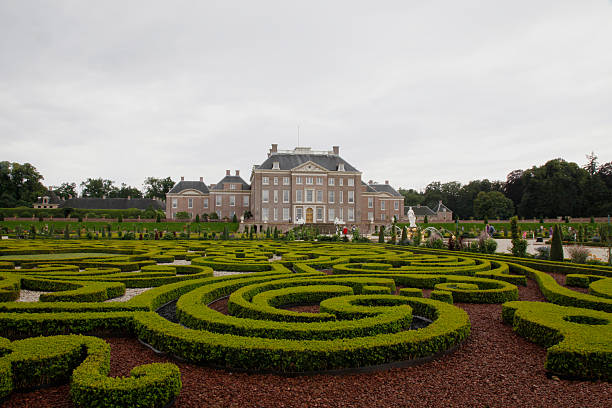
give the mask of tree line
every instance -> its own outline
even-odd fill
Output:
[[[593,153],[586,156],[588,162],[582,166],[559,158],[550,160],[543,165],[523,170],[515,170],[509,173],[505,181],[474,180],[464,185],[455,181],[444,183],[437,181],[430,183],[422,192],[411,189],[398,190],[404,197],[405,205],[427,205],[435,209],[440,199],[461,219],[468,219],[472,217],[476,219],[508,219],[514,215],[525,218],[552,218],[561,216],[578,217],[605,216],[612,213],[612,161],[599,165],[597,155]]]
[[[48,191],[41,181],[45,179],[31,163],[23,164],[5,161],[0,161],[0,208],[29,207]],[[154,198],[165,200],[166,193],[174,186],[175,182],[169,177],[163,178],[147,177],[144,181],[142,190],[122,183],[118,187],[113,180],[101,178],[88,178],[80,183],[81,191],[81,197],[92,198],[100,198],[104,197],[111,198]],[[64,199],[79,197],[76,182],[64,182],[54,189],[55,194]]]

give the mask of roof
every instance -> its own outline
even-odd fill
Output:
[[[396,197],[402,197],[402,195],[394,189],[391,185],[387,184],[370,184],[370,188],[371,186],[375,191],[380,192],[384,192]]]
[[[199,191],[204,194],[208,194],[209,190],[205,183],[201,181],[183,181],[185,180],[179,182],[167,193],[172,194],[176,194],[182,191],[190,189]]]
[[[42,204],[42,198],[45,197],[49,197],[49,201],[45,204],[60,204],[61,200],[54,191],[51,190],[47,190],[43,196],[39,197],[38,198],[36,202],[38,204]]]
[[[331,154],[326,154],[306,153],[302,154],[288,153],[272,153],[262,164],[256,167],[256,169],[273,169],[273,162],[279,162],[279,170],[290,170],[300,165],[310,161],[330,171],[338,171],[339,164],[344,164],[344,171],[357,172],[359,171],[343,159],[337,155]]]
[[[437,213],[444,212],[445,209],[447,212],[451,212],[451,211],[448,207],[443,204],[441,200],[440,200],[438,204],[438,207],[436,211]]]
[[[158,200],[145,198],[135,198],[131,199],[125,198],[74,198],[61,202],[60,208],[94,209],[103,209],[107,210],[114,209],[130,209],[134,208],[142,210],[146,210],[151,208],[155,210],[163,210],[165,209],[162,203]]]
[[[405,205],[404,208],[405,215],[407,215],[410,208],[412,207],[413,210],[415,214],[416,217],[421,216],[423,217],[427,215],[428,216],[435,216],[436,214],[432,209],[427,206],[421,206],[419,205],[415,206],[411,206]]]
[[[362,181],[362,186],[365,186],[366,188],[365,192],[375,192],[373,193],[377,192],[376,190],[371,187],[371,186],[366,183]]]
[[[226,175],[223,179],[218,182],[212,189],[214,191],[222,190],[224,189],[224,185],[225,183],[234,184],[241,184],[242,186],[242,190],[250,190],[250,185],[239,176],[236,176]]]

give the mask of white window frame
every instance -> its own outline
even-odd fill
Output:
[[[295,219],[296,221],[299,219],[303,219],[304,215],[303,207],[295,207]]]
[[[273,180],[274,185],[278,185],[278,177],[274,177]]]
[[[298,184],[302,184],[302,177],[300,176],[296,176],[296,182],[294,183]]]
[[[368,197],[368,208],[373,208],[374,206],[374,198],[372,197]]]
[[[265,176],[263,176],[262,179],[262,184],[265,185],[269,185],[269,177]]]
[[[374,219],[374,213],[372,212],[368,212],[368,219],[369,221],[373,221]]]
[[[334,221],[335,219],[335,209],[333,208],[328,208],[328,220],[330,221]]]
[[[316,202],[318,203],[322,203],[323,201],[323,191],[321,190],[316,190]]]
[[[335,184],[335,179],[330,177],[329,179],[328,177],[328,185],[330,186],[334,186]]]
[[[354,186],[354,179],[352,178],[348,178],[347,181],[347,185],[350,186]]]
[[[283,177],[283,185],[289,185],[289,177]]]
[[[306,176],[306,184],[309,185],[313,185],[314,183],[314,178],[311,176]]]
[[[273,209],[273,217],[274,221],[277,221],[278,219],[278,209],[279,208],[275,207]]]
[[[386,203],[385,205],[386,201],[384,200],[379,201],[381,202],[381,210],[386,210]]]
[[[279,200],[278,194],[278,190],[274,190],[273,195],[273,197],[274,203],[278,203],[278,198]]]
[[[250,199],[248,195],[244,195],[243,198],[243,206],[248,208],[249,204]]]
[[[332,205],[335,201],[335,191],[331,190],[328,190],[328,203],[332,203]]]
[[[394,203],[394,210],[397,211],[399,210],[399,200],[395,200]]]
[[[344,200],[343,196],[343,192],[341,189],[339,192],[339,203],[342,204],[344,203],[343,198]]]
[[[347,202],[350,203],[354,203],[355,201],[355,192],[353,190],[349,190],[347,196]]]
[[[178,206],[178,199],[176,198],[172,198],[172,208],[177,208]]]
[[[283,190],[283,203],[289,203],[290,195],[290,190]]]
[[[193,198],[188,198],[187,200],[188,206],[187,204],[187,208],[191,208],[189,209],[193,208]]]
[[[309,203],[313,203],[314,201],[315,195],[314,190],[310,189],[306,189],[308,190],[305,190],[305,202]],[[309,198],[310,196],[310,200]]]
[[[204,198],[203,205],[205,209],[208,209],[209,204],[209,200],[208,198]]]
[[[234,184],[230,184],[230,190],[236,190],[236,185]]]
[[[319,221],[324,221],[324,208],[322,207],[316,207],[315,212],[316,220]]]
[[[222,206],[222,197],[221,195],[217,195],[215,201],[215,205],[218,206]]]
[[[284,207],[282,210],[283,210],[283,221],[288,221],[290,217],[289,209],[288,207]]]
[[[269,218],[269,208],[265,207],[263,208],[262,209],[262,221],[267,221]]]
[[[316,177],[316,184],[319,185],[323,185],[323,178],[321,177]]]
[[[354,211],[354,207],[349,207],[347,213],[348,213],[347,215],[348,221],[353,221],[355,220]]]
[[[267,190],[262,190],[262,203],[268,203],[269,201],[269,190],[265,189]]]
[[[296,190],[296,202],[303,202],[303,196],[304,194],[303,190]]]
[[[344,179],[342,178],[337,179],[339,180],[339,184],[337,185],[342,186],[345,184],[343,183]]]
[[[230,195],[229,202],[230,200],[230,206],[233,207],[235,206],[236,202],[236,196],[234,195]]]

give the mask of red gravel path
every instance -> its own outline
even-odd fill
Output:
[[[371,373],[337,376],[323,375],[289,378],[272,375],[249,375],[179,363],[184,387],[175,406],[182,407],[395,407],[403,406],[412,407],[605,407],[612,406],[612,384],[601,382],[585,382],[547,379],[544,369],[545,350],[515,335],[511,328],[501,323],[501,305],[456,304],[469,313],[472,324],[472,335],[456,352],[439,360],[417,366]],[[145,363],[168,360],[156,355],[133,339],[109,338],[112,348],[111,375],[127,375],[131,367]],[[67,385],[23,394],[14,393],[6,403],[5,407],[55,407],[70,406]],[[535,284],[530,280],[528,286],[519,288],[521,300],[544,301],[543,297]]]

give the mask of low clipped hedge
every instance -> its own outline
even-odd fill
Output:
[[[0,359],[0,397],[5,397],[14,391],[71,382],[71,397],[76,406],[88,407],[163,407],[173,401],[180,391],[181,387],[180,372],[174,364],[150,364],[137,367],[132,370],[131,377],[107,377],[110,370],[110,346],[104,341],[100,339],[75,335],[66,336],[38,337],[11,342],[1,338],[0,345],[4,355]]]
[[[572,307],[566,307],[544,302],[509,302],[502,305],[502,317],[505,323],[512,325],[514,331],[519,335],[548,349],[545,365],[546,370],[552,374],[573,378],[612,381],[612,314],[604,312]]]

